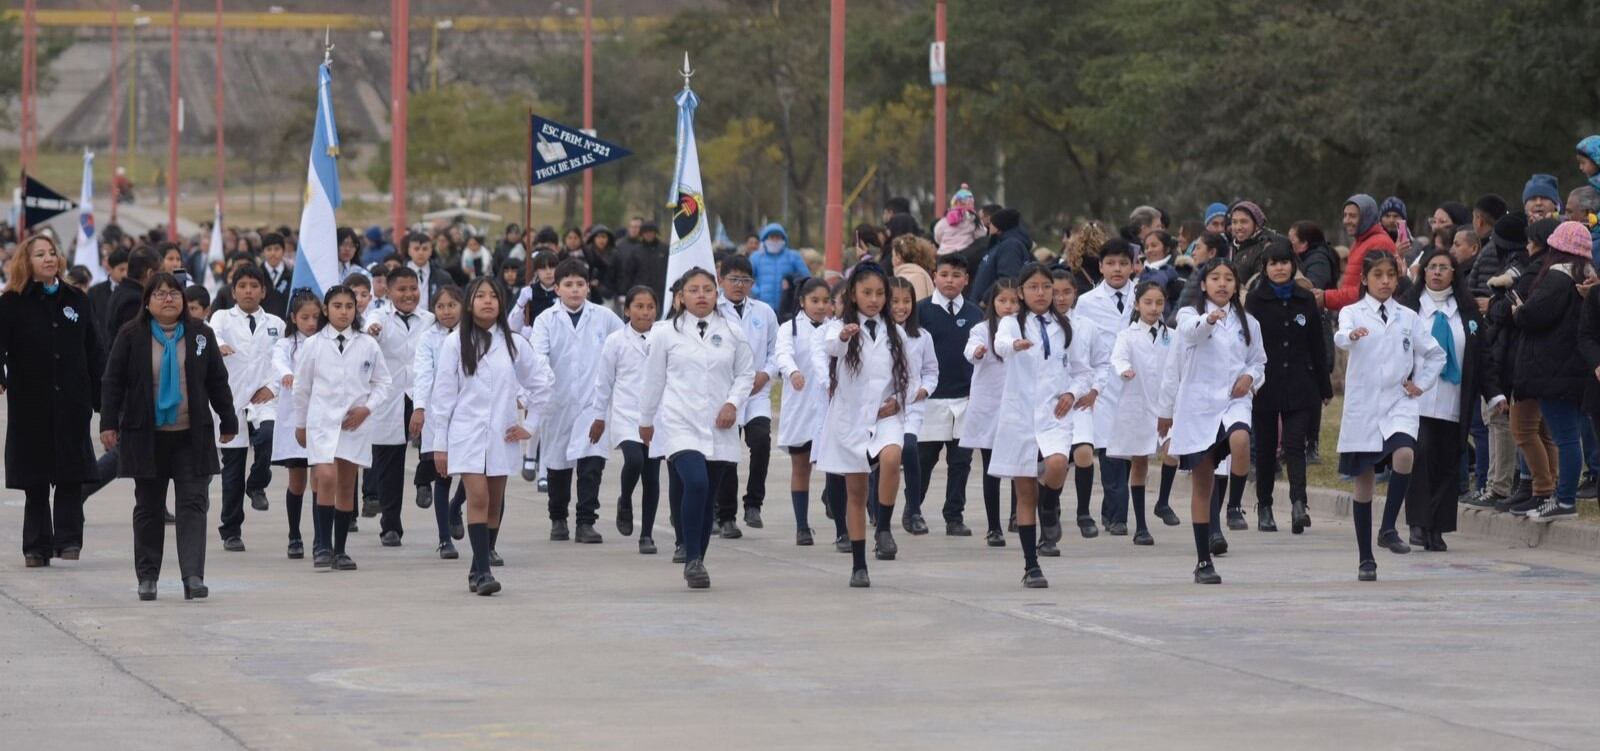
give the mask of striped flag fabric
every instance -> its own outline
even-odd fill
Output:
[[[317,104],[304,198],[291,290],[309,289],[320,298],[327,289],[338,284],[338,256],[335,211],[342,205],[338,169],[339,145],[331,94],[331,63],[324,62],[318,69]],[[271,311],[283,316],[287,311]]]
[[[90,272],[94,284],[106,280],[107,275],[99,256],[98,241],[93,213],[93,169],[94,153],[86,150],[83,156],[84,162],[79,207],[79,221],[72,264],[86,267]]]
[[[678,95],[677,153],[672,194],[667,205],[673,210],[667,274],[664,285],[669,288],[690,269],[700,267],[716,275],[711,233],[705,207],[693,122],[694,111],[698,104],[698,98],[687,85]]]

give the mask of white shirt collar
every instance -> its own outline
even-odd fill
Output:
[[[1104,289],[1105,294],[1114,296],[1119,293],[1127,293],[1131,292],[1129,282],[1125,281],[1121,288],[1112,287],[1107,281],[1102,280],[1097,286]]]
[[[955,298],[946,298],[936,287],[931,296],[935,304],[945,310],[950,303],[955,303],[955,312],[959,312],[963,307],[963,298],[959,296]]]
[[[1363,301],[1372,312],[1378,312],[1385,309],[1385,315],[1393,313],[1393,298],[1387,301],[1380,302],[1368,292],[1364,297]]]
[[[1172,261],[1172,256],[1169,254],[1158,261],[1154,261],[1146,260],[1144,265],[1146,269],[1159,269],[1164,267]]]

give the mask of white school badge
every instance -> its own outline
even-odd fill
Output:
[[[963,318],[958,318],[956,321],[958,327],[966,327],[966,320]]]
[[[715,346],[720,347],[723,340],[722,336],[719,334],[713,334],[710,338],[711,343]]]
[[[196,355],[197,357],[203,354],[207,343],[206,337],[203,335],[197,335],[196,340]]]
[[[1478,329],[1478,324],[1476,320],[1469,320],[1468,323],[1468,330],[1470,334],[1476,334]]]
[[[1402,340],[1403,351],[1409,352],[1411,347],[1411,342],[1409,336],[1405,336]]]
[[[70,321],[75,323],[79,320],[79,316],[74,307],[70,306],[63,307],[63,315]]]
[[[1303,327],[1307,325],[1307,320],[1304,314],[1297,314],[1294,320],[1295,320],[1298,325]]]

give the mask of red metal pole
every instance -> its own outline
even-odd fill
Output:
[[[36,41],[36,0],[26,0],[24,6],[23,33],[23,52],[21,93],[20,154],[22,183],[25,183],[33,162],[34,136],[33,130]],[[24,240],[27,236],[26,207],[18,215],[18,238]]]
[[[118,165],[118,138],[120,127],[119,44],[118,0],[113,0],[111,7],[111,52],[109,122],[110,136],[109,140],[110,186],[109,194],[111,199],[109,223],[115,223],[117,219],[118,194],[116,176]]]
[[[935,152],[934,156],[936,207],[948,197],[947,188],[947,85],[934,86],[935,126]],[[944,48],[947,36],[946,0],[936,0],[936,42]]]
[[[215,75],[216,158],[215,162],[216,204],[220,211],[224,198],[225,160],[225,117],[224,84],[225,79],[223,55],[223,0],[216,1],[215,48]]]
[[[178,150],[179,134],[178,130],[180,98],[179,86],[180,46],[180,30],[181,0],[172,0],[172,17],[170,35],[169,80],[169,131],[167,181],[168,203],[168,239],[176,243],[179,238],[177,226],[178,168]]]
[[[592,31],[592,0],[584,0],[583,74],[583,129],[593,130],[593,54]],[[593,170],[585,170],[582,175],[583,223],[585,230],[593,224]]]
[[[825,268],[842,272],[843,218],[843,110],[845,66],[845,28],[846,0],[831,0],[830,41],[827,172],[825,227]]]
[[[391,124],[391,221],[396,244],[400,244],[406,225],[406,167],[409,67],[409,0],[391,0],[392,26]]]

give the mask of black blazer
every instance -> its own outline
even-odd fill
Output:
[[[1463,350],[1458,429],[1458,445],[1466,447],[1472,422],[1471,415],[1479,409],[1479,399],[1490,400],[1502,395],[1498,379],[1494,378],[1490,363],[1491,339],[1487,325],[1479,315],[1475,300],[1468,292],[1464,283],[1465,277],[1459,277],[1463,282],[1456,285],[1456,303],[1462,322],[1465,339]],[[1427,285],[1418,282],[1395,298],[1400,304],[1420,313],[1420,298]]]
[[[0,293],[0,385],[6,388],[10,415],[6,423],[5,470],[7,488],[24,489],[40,485],[81,483],[94,478],[94,453],[88,437],[92,411],[99,402],[99,377],[103,354],[87,295],[63,282],[54,295],[46,295],[41,285],[33,281],[21,293]]]
[[[1245,310],[1257,319],[1262,335],[1262,344],[1267,356],[1264,382],[1254,397],[1253,408],[1277,411],[1291,411],[1311,408],[1333,395],[1322,315],[1312,294],[1299,284],[1295,285],[1288,301],[1278,299],[1262,277],[1246,297]]]
[[[112,346],[102,386],[101,432],[119,430],[119,477],[149,478],[157,476],[154,450],[155,422],[154,386],[151,362],[153,345],[151,332],[136,319],[121,330]],[[227,374],[214,332],[203,321],[185,317],[185,371],[192,447],[198,460],[195,466],[198,474],[211,475],[221,472],[213,427],[213,411],[219,420],[217,433],[224,435],[238,434],[239,427]]]
[[[270,313],[287,320],[287,310],[293,282],[293,269],[285,264],[278,281],[275,285],[270,284],[270,274],[263,263],[261,270],[268,275],[269,283],[262,305]]]

